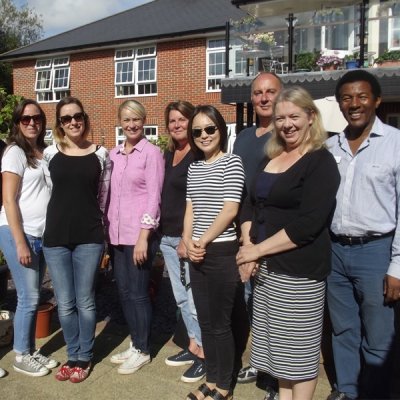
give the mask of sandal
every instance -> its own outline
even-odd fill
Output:
[[[200,385],[197,390],[204,395],[204,398],[211,395],[212,391],[205,383],[204,383]],[[192,392],[190,392],[187,396],[186,400],[199,400],[197,396]]]
[[[213,389],[208,395],[212,400],[233,400],[233,396],[231,391],[228,392],[225,396],[220,393],[217,389]]]

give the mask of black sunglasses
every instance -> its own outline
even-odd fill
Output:
[[[80,113],[76,113],[72,116],[68,115],[60,116],[59,121],[64,125],[71,123],[73,118],[78,123],[83,121],[85,116],[85,113],[83,112],[78,112]]]
[[[20,119],[20,123],[25,126],[28,126],[33,119],[34,123],[35,124],[40,124],[42,121],[42,115],[38,114],[36,115],[22,115]]]
[[[207,135],[212,135],[219,129],[215,126],[208,126],[204,128],[196,128],[192,129],[192,136],[195,138],[199,138],[201,135],[203,130],[205,131]]]

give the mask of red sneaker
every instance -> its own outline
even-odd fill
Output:
[[[63,364],[55,375],[55,378],[60,381],[64,381],[69,380],[72,373],[75,367],[71,367],[67,363]]]
[[[75,383],[79,383],[85,380],[89,375],[91,367],[91,363],[90,362],[86,368],[84,368],[77,366],[72,369],[72,372],[69,378],[70,382]]]

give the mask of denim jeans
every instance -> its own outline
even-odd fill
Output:
[[[197,317],[197,313],[193,299],[192,290],[190,286],[184,286],[180,278],[181,271],[180,262],[177,252],[177,248],[181,239],[180,237],[163,236],[161,240],[160,249],[162,251],[165,263],[167,268],[176,302],[181,312],[183,320],[185,324],[189,338],[194,339],[198,346],[202,346],[201,333]],[[189,265],[187,261],[184,261],[184,265],[186,285],[190,284],[189,269]]]
[[[147,261],[140,266],[134,265],[133,258],[134,245],[111,245],[111,260],[118,289],[121,304],[125,319],[128,325],[131,338],[134,347],[139,350],[145,353],[149,353],[149,345],[151,329],[152,313],[152,306],[149,293],[149,287],[151,267],[154,254],[151,241],[150,241]]]
[[[338,243],[332,243],[332,272],[328,278],[327,295],[328,305],[333,329],[332,342],[337,381],[337,390],[346,393],[348,397],[355,398],[359,396],[363,398],[389,398],[389,382],[391,362],[390,357],[394,343],[394,312],[392,307],[384,304],[383,289],[383,282],[391,257],[391,246],[392,238],[388,237],[361,245],[345,246]]]
[[[44,247],[43,250],[50,273],[58,305],[58,313],[67,349],[68,360],[75,361],[90,361],[93,356],[93,350],[96,322],[95,285],[99,264],[103,249],[103,244],[91,243],[89,244],[81,244],[70,247],[59,246],[55,247]]]
[[[236,297],[239,291],[243,301],[243,288],[236,263],[236,254],[238,250],[238,245],[236,241],[212,243],[207,246],[205,257],[203,263],[190,263],[190,274],[194,300],[198,315],[201,331],[206,363],[206,376],[207,382],[214,383],[221,389],[230,390],[235,358],[235,346],[232,328],[232,313]]]
[[[28,266],[24,266],[19,263],[17,256],[15,243],[8,224],[0,227],[0,247],[5,257],[15,285],[17,293],[17,306],[14,321],[14,351],[19,354],[25,354],[32,353],[35,349],[35,340],[36,316],[40,298],[40,290],[45,270],[45,264],[42,250],[36,254],[34,250],[34,241],[38,238],[25,234],[26,238],[31,248],[31,264]]]

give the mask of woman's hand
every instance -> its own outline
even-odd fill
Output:
[[[197,263],[202,262],[206,253],[205,247],[201,247],[205,245],[200,241],[195,241],[191,239],[187,241],[187,253],[190,260]]]
[[[23,242],[23,243],[16,245],[17,257],[18,260],[20,264],[24,266],[28,266],[31,262],[32,261],[31,256],[31,250],[27,244],[28,243]]]
[[[251,278],[249,277],[254,276],[258,269],[259,265],[255,262],[248,262],[250,263],[246,263],[239,265],[239,272],[241,279],[241,280],[244,284],[246,282]]]
[[[239,266],[242,264],[248,263],[255,262],[259,259],[261,255],[260,255],[258,250],[258,246],[253,244],[248,244],[240,247],[239,252],[238,252],[236,257],[236,261]]]
[[[134,247],[133,254],[133,260],[134,264],[138,266],[143,264],[147,261],[148,243],[147,239],[139,237],[139,238]]]
[[[179,258],[183,258],[183,259],[188,257],[187,249],[183,240],[184,239],[181,239],[178,245],[177,249],[177,253]]]

